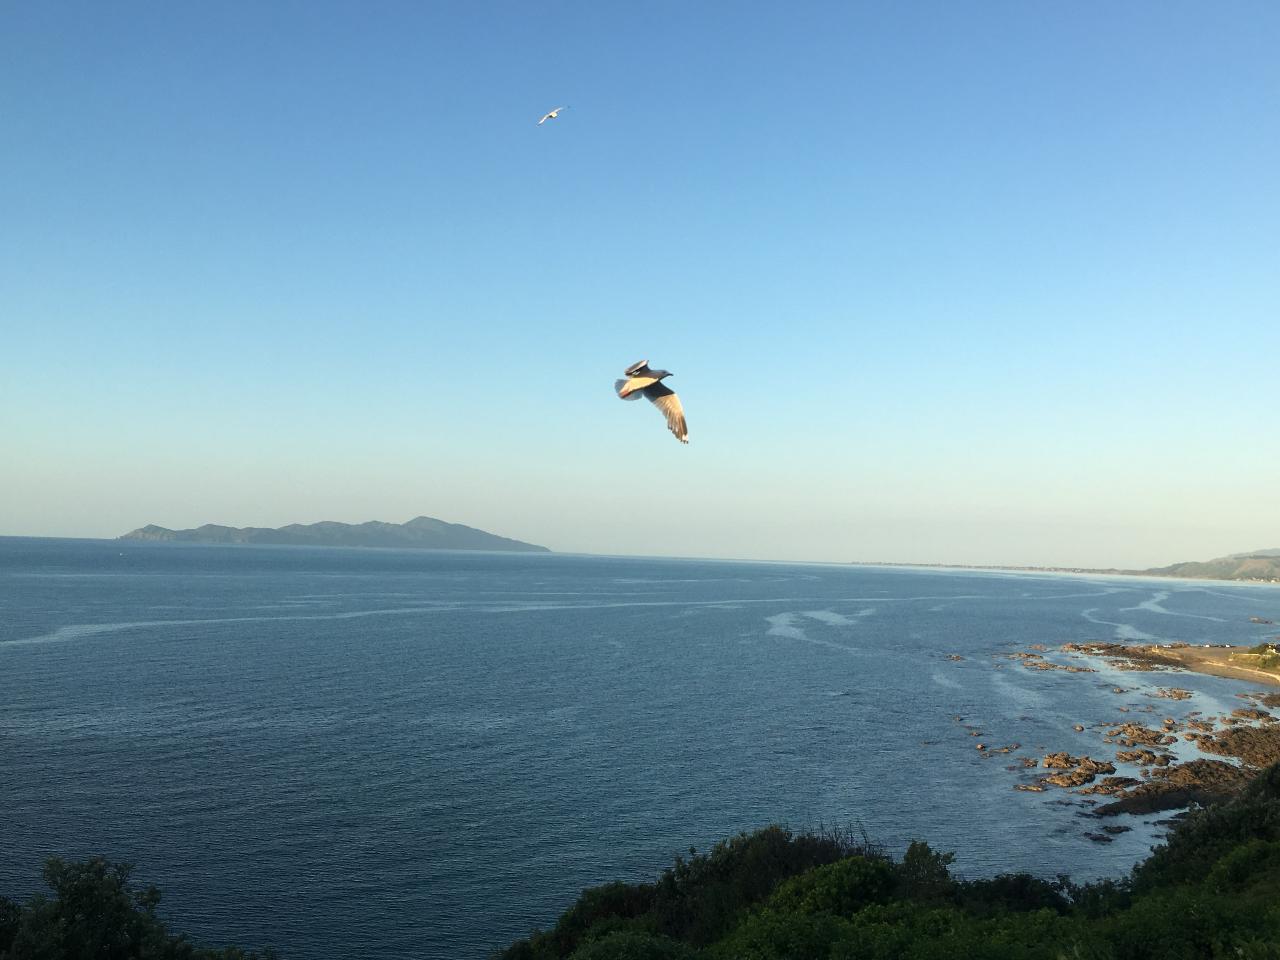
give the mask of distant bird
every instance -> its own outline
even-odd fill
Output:
[[[620,399],[635,400],[641,395],[645,396],[662,412],[673,435],[682,443],[688,443],[688,432],[684,412],[679,398],[672,390],[661,383],[662,379],[674,375],[665,370],[651,370],[646,359],[629,366],[624,372],[627,379],[615,381],[615,389]]]
[[[562,110],[567,109],[567,106],[560,106],[545,114],[537,123],[537,125],[542,125],[547,119],[557,119],[559,114]]]

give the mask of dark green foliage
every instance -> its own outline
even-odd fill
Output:
[[[1235,957],[1246,944],[1268,943],[1280,946],[1280,909],[1273,905],[1259,909],[1235,897],[1212,893],[1200,885],[1185,884],[1149,896],[1136,898],[1130,908],[1080,928],[1079,941],[1084,956],[1104,960],[1196,960],[1200,958]],[[1280,958],[1280,950],[1256,955]],[[1272,886],[1271,900],[1276,892]]]
[[[886,902],[893,887],[893,871],[886,862],[856,856],[813,869],[782,883],[770,899],[770,906],[783,912],[805,914],[828,913],[841,916],[850,916],[869,904]]]
[[[1267,769],[1239,798],[1198,813],[1177,827],[1168,842],[1126,880],[1075,886],[1064,876],[1051,881],[1020,873],[967,882],[950,876],[952,857],[917,841],[896,864],[865,843],[833,842],[822,835],[794,835],[775,826],[719,844],[708,854],[680,860],[652,886],[611,885],[588,892],[549,934],[538,934],[500,955],[516,960],[999,960],[1280,960],[1280,768]],[[572,943],[576,952],[556,947]]]
[[[658,931],[698,946],[712,942],[725,932],[742,909],[763,900],[783,880],[813,868],[838,860],[861,848],[845,835],[829,833],[806,833],[798,835],[776,825],[751,834],[744,833],[715,845],[709,854],[692,856],[688,861],[678,858],[674,866],[663,873],[657,884],[655,910]]]
[[[570,960],[694,960],[696,954],[690,947],[665,937],[639,932],[613,932],[584,944],[571,955]]]
[[[0,898],[0,960],[199,960],[270,960],[272,952],[246,954],[234,947],[218,951],[199,948],[181,936],[171,934],[155,913],[161,895],[153,885],[142,889],[129,882],[131,866],[94,858],[82,863],[69,863],[53,857],[44,866],[43,877],[54,896],[36,895],[24,906]]]
[[[746,908],[761,903],[782,880],[856,854],[879,857],[879,853],[849,831],[825,829],[797,834],[776,825],[751,834],[744,833],[716,844],[709,853],[699,854],[691,850],[689,860],[679,857],[654,885],[613,884],[589,890],[564,914],[550,932],[539,931],[496,955],[504,960],[557,960],[568,957],[579,944],[606,931],[622,929],[659,934],[697,947],[709,944],[729,930]]]
[[[1046,909],[1061,914],[1069,911],[1070,901],[1065,893],[1066,885],[1064,881],[1051,882],[1025,874],[1003,874],[994,878],[971,881],[956,886],[955,899],[959,905],[972,914],[979,915],[1003,912],[1027,912]]]
[[[534,951],[529,957],[559,957],[571,955],[591,931],[596,935],[622,930],[652,927],[652,921],[642,924],[637,921],[648,916],[653,909],[654,899],[654,886],[646,884],[636,885],[615,882],[586,890],[574,905],[562,915],[555,928],[549,933],[535,935],[530,944]]]
[[[922,901],[940,901],[949,898],[954,887],[949,871],[949,865],[955,860],[952,853],[936,853],[923,841],[912,841],[896,870],[898,893],[902,897]]]
[[[731,934],[706,952],[707,960],[820,960],[828,955],[831,945],[840,939],[847,925],[841,919],[826,913],[793,913],[769,907],[752,913],[736,927]]]
[[[4,956],[11,947],[20,925],[23,911],[18,903],[0,896],[0,957]]]
[[[1133,870],[1133,888],[1137,893],[1169,885],[1201,879],[1219,859],[1236,846],[1252,840],[1280,840],[1280,765],[1274,765],[1261,773],[1235,800],[1199,811],[1180,824],[1167,842]]]

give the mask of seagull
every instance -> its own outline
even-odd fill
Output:
[[[673,375],[667,370],[651,370],[646,359],[629,366],[624,372],[627,379],[615,381],[615,390],[622,400],[637,400],[641,394],[646,397],[665,415],[670,431],[682,443],[688,444],[688,433],[686,421],[681,403],[674,391],[662,384],[660,380]]]
[[[565,106],[560,106],[545,114],[537,123],[537,125],[542,125],[547,119],[556,119],[561,111],[568,108]]]

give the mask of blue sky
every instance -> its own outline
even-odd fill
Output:
[[[170,526],[442,517],[564,550],[789,559],[1149,565],[1280,544],[1274,393],[1280,344],[1280,7],[1270,2],[1028,3],[255,3],[13,3],[0,8],[0,291],[0,534],[111,536],[150,521]],[[613,398],[611,381],[640,357],[671,370],[689,416],[691,445],[675,444],[655,411]],[[570,109],[540,128],[536,118],[561,103]]]

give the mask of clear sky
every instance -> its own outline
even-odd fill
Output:
[[[0,4],[0,535],[113,536],[150,521],[172,527],[437,517],[570,551],[765,558],[1144,566],[1280,545],[1280,3],[1252,2],[1033,3],[1017,0],[796,3],[406,2],[57,2]],[[611,381],[641,357],[670,370],[689,417],[691,445],[677,444],[649,404],[618,402]],[[539,128],[538,116],[561,103],[570,109]]]

